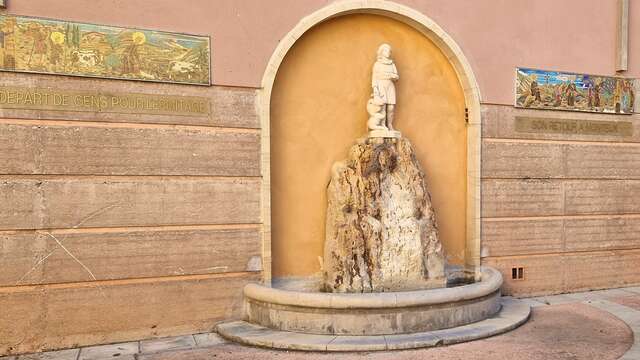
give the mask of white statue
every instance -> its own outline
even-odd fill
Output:
[[[377,51],[377,60],[373,66],[372,73],[372,89],[373,93],[371,98],[367,104],[367,110],[370,116],[368,123],[368,128],[372,131],[369,136],[390,137],[399,137],[399,133],[394,131],[393,127],[396,99],[395,83],[399,78],[398,71],[391,57],[391,46],[387,44],[381,44]]]

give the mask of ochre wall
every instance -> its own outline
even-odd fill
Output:
[[[326,200],[325,190],[328,183],[332,164],[345,158],[347,151],[357,138],[365,136],[367,115],[365,105],[371,93],[370,76],[377,48],[382,42],[392,44],[394,58],[400,75],[396,121],[397,128],[413,142],[419,160],[424,169],[434,204],[441,236],[450,262],[460,264],[464,258],[466,190],[466,135],[463,93],[453,68],[437,46],[410,26],[392,19],[374,15],[359,14],[340,17],[317,25],[296,42],[279,68],[271,99],[272,247],[274,277],[304,276],[316,273],[320,270],[319,258],[323,252]]]

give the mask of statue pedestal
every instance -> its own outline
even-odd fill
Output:
[[[401,138],[401,134],[399,131],[393,130],[370,130],[368,133],[368,137],[371,138]]]

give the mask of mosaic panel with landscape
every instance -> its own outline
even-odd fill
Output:
[[[206,85],[210,85],[210,45],[209,37],[145,30],[9,15],[1,15],[0,20],[0,71],[10,71],[82,76]]]
[[[634,110],[635,94],[634,83],[638,80],[625,78],[572,73],[521,68],[517,68],[516,73],[516,96],[515,107],[561,110],[626,114],[632,114]]]

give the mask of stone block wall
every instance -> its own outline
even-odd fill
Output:
[[[208,98],[212,104],[211,116],[200,117],[89,112],[0,109],[0,277],[0,355],[208,331],[218,322],[240,316],[243,284],[261,279],[260,160],[260,135],[255,100],[256,90],[251,88],[205,87],[23,74],[2,73],[3,86],[45,88],[60,90],[195,96]]]
[[[210,117],[91,112],[0,109],[0,277],[0,355],[209,331],[217,322],[240,317],[243,285],[262,278],[260,128],[256,107],[257,89],[219,86],[204,87],[24,74],[3,73],[3,86],[117,92],[208,97],[212,104]],[[511,106],[484,104],[483,108],[482,187],[482,263],[497,267],[506,279],[504,293],[519,296],[548,294],[640,284],[640,115],[627,116],[515,109]],[[515,126],[517,117],[588,120],[631,123],[634,135],[522,132]],[[511,280],[512,268],[524,268],[524,280]]]
[[[504,293],[520,296],[548,294],[618,287],[640,283],[640,119],[640,115],[612,115],[556,111],[516,109],[511,106],[483,105],[482,176],[482,263],[497,267],[505,278]],[[517,118],[528,118],[541,119],[566,119],[630,123],[633,131],[592,133],[564,131],[523,131],[516,126]],[[512,268],[524,268],[524,279],[512,279]]]

